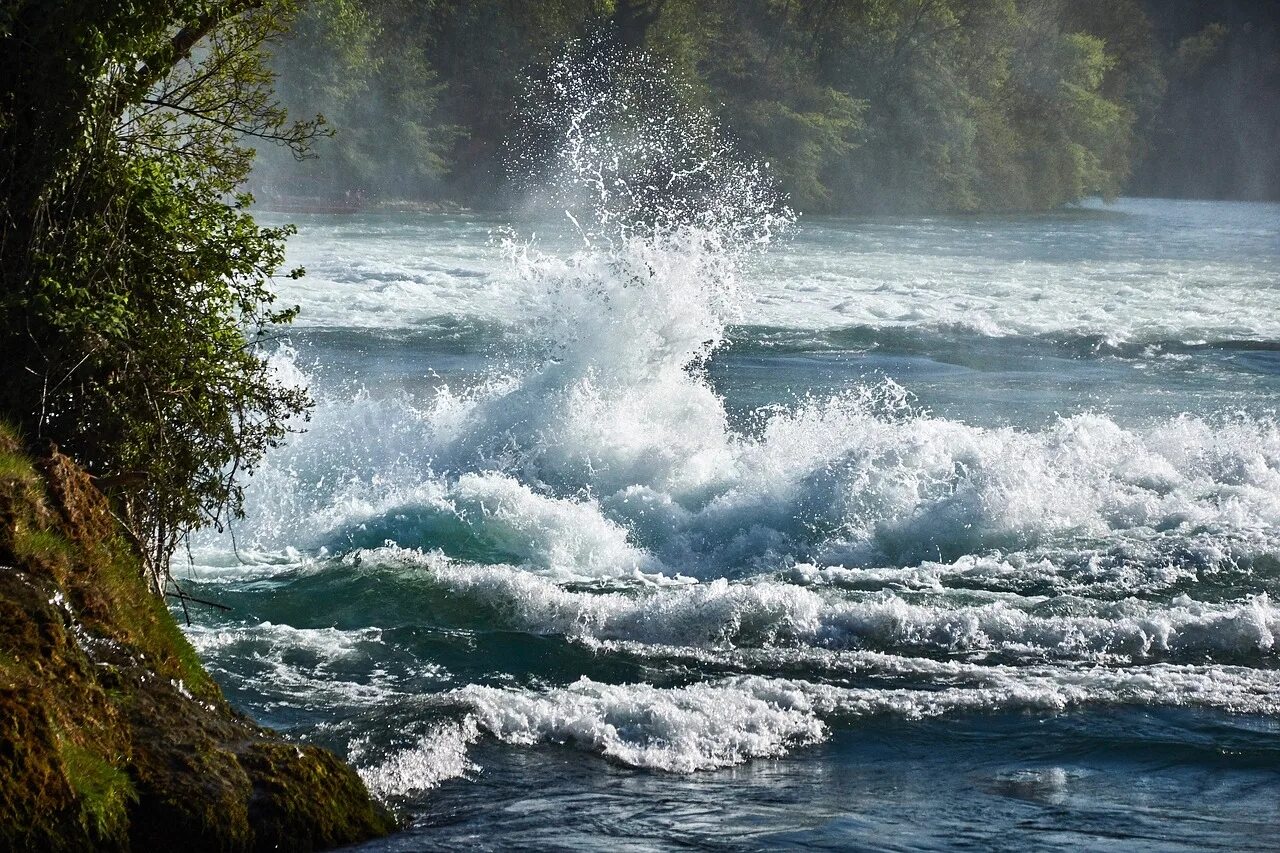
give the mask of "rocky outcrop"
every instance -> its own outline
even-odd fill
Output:
[[[317,850],[384,834],[392,829],[391,816],[372,800],[357,775],[327,750],[288,742],[232,710],[204,669],[163,603],[147,590],[136,556],[119,536],[108,505],[86,474],[60,454],[36,462],[24,455],[11,435],[0,429],[0,849],[182,851]]]

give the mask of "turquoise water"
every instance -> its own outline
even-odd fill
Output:
[[[259,720],[346,755],[410,828],[365,850],[494,849],[1271,849],[1280,809],[1280,674],[1276,670],[1280,580],[1280,205],[1122,200],[1119,204],[1024,218],[802,220],[789,236],[724,268],[714,245],[674,240],[585,246],[534,219],[420,216],[301,217],[290,260],[307,266],[307,279],[282,283],[284,301],[302,304],[300,327],[273,357],[282,374],[310,384],[318,403],[310,424],[257,471],[235,539],[205,535],[192,542],[191,592],[232,608],[196,611],[189,635],[234,703]]]

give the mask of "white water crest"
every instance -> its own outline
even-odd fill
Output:
[[[359,774],[372,794],[381,798],[402,797],[429,790],[450,779],[478,772],[481,768],[467,758],[467,747],[479,737],[479,730],[473,718],[468,717],[459,722],[452,722],[435,725],[412,746],[395,752],[379,761],[370,762],[365,759],[369,744],[359,739],[349,746],[351,759],[360,765]]]
[[[741,323],[810,333],[850,328],[911,334],[948,333],[971,338],[1080,337],[1105,345],[1280,340],[1280,288],[1274,287],[1280,255],[1280,205],[1215,205],[1126,198],[1112,206],[1014,223],[1006,219],[975,220],[938,218],[927,222],[831,221],[806,217],[791,238],[748,262],[751,286],[742,293]],[[488,238],[496,222],[479,217],[452,217],[419,221],[392,221],[370,217],[311,223],[289,243],[290,259],[309,271],[303,279],[280,281],[281,300],[303,306],[298,326],[442,334],[441,321],[461,319],[518,327],[522,315],[504,290],[510,271],[504,251]],[[539,237],[558,248],[572,244],[539,227]],[[1170,231],[1199,239],[1172,244]]]
[[[471,686],[449,696],[468,709],[475,724],[496,737],[512,744],[570,743],[629,765],[673,772],[685,772],[736,765],[753,758],[777,756],[791,749],[824,739],[829,729],[824,720],[887,716],[918,719],[963,711],[1013,710],[1055,713],[1081,704],[1122,705],[1166,704],[1275,715],[1280,709],[1275,693],[1280,681],[1273,674],[1238,668],[1161,666],[1135,671],[1093,669],[1041,671],[985,667],[973,684],[928,689],[849,688],[775,677],[741,676],[686,687],[658,689],[645,684],[605,685],[585,678],[564,688],[536,692]],[[944,682],[954,680],[953,667],[935,666],[932,676]]]
[[[722,404],[704,380],[676,355],[659,356],[637,336],[626,346],[654,359],[651,372],[606,371],[578,352],[529,375],[496,382],[466,396],[444,391],[430,408],[364,398],[322,403],[308,432],[270,460],[253,482],[250,518],[239,527],[240,544],[264,553],[293,547],[334,551],[380,546],[385,540],[465,555],[476,548],[563,579],[655,574],[708,578],[746,575],[804,565],[866,568],[952,563],[972,555],[1017,556],[1025,564],[1050,559],[1042,573],[1050,581],[1114,582],[1106,570],[1179,573],[1181,565],[1227,570],[1280,549],[1280,428],[1271,420],[1181,417],[1140,430],[1123,428],[1104,415],[1076,415],[1039,431],[981,428],[910,411],[895,385],[872,387],[759,415],[759,431],[746,436],[730,429]]]
[[[1275,659],[1280,611],[1265,594],[1225,603],[1204,603],[1182,595],[1158,604],[1133,597],[1114,601],[1074,597],[1053,609],[1043,596],[1023,596],[966,589],[951,595],[905,596],[891,587],[867,592],[823,590],[761,577],[735,582],[723,578],[700,583],[652,584],[620,591],[565,589],[560,583],[516,567],[459,565],[439,555],[399,548],[359,553],[359,559],[421,570],[453,596],[474,601],[503,616],[500,624],[536,634],[558,635],[595,645],[615,641],[632,641],[661,646],[711,649],[790,648],[913,650],[922,653],[996,653],[1035,660],[1056,659],[1112,661],[1214,656]]]
[[[1033,426],[980,425],[926,411],[902,383],[872,378],[735,416],[710,377],[713,361],[743,324],[941,328],[992,335],[1087,334],[1113,341],[1278,336],[1275,289],[1257,288],[1256,271],[1227,270],[1236,290],[1223,291],[1190,273],[1196,257],[1176,258],[1166,270],[1139,269],[1104,300],[1087,266],[1047,258],[983,270],[983,262],[862,247],[870,268],[806,247],[825,264],[822,276],[789,274],[785,242],[794,218],[760,165],[739,160],[715,124],[642,60],[588,50],[558,65],[530,102],[529,150],[539,236],[506,234],[488,254],[463,247],[379,242],[377,222],[350,226],[362,235],[301,299],[320,319],[400,331],[450,316],[496,323],[506,357],[474,380],[392,395],[315,382],[318,404],[307,430],[269,457],[253,477],[234,556],[225,537],[196,537],[192,548],[208,583],[295,582],[328,592],[355,580],[409,614],[416,604],[471,643],[510,633],[680,675],[652,683],[509,676],[499,663],[477,683],[457,683],[446,669],[416,664],[391,629],[294,628],[269,622],[191,632],[194,644],[236,688],[263,677],[275,708],[320,697],[364,712],[418,710],[431,725],[389,754],[356,739],[351,751],[371,789],[403,797],[477,771],[468,754],[481,738],[514,745],[570,744],[626,765],[686,773],[775,756],[822,740],[842,721],[882,715],[916,718],[968,711],[1058,711],[1090,704],[1186,707],[1275,714],[1280,545],[1280,427],[1274,417],[1238,412],[1175,415],[1139,422],[1082,410]],[[1176,294],[1157,304],[1139,286],[1164,274]],[[316,371],[282,351],[279,370]],[[1223,310],[1223,292],[1260,311]]]
[[[518,565],[565,580],[633,576],[740,577],[809,563],[825,569],[950,563],[971,556],[1051,561],[1050,575],[1097,556],[1127,568],[1146,562],[1177,573],[1189,562],[1215,569],[1274,554],[1280,545],[1280,428],[1274,418],[1180,416],[1135,428],[1093,412],[1061,417],[1040,430],[975,426],[917,409],[908,390],[889,379],[855,385],[835,395],[758,409],[748,430],[732,429],[725,405],[706,375],[708,359],[725,344],[728,329],[752,303],[745,271],[769,252],[794,219],[759,164],[740,161],[708,114],[681,102],[679,88],[641,58],[585,44],[561,61],[530,97],[529,131],[516,150],[527,153],[532,204],[562,224],[559,242],[507,236],[502,280],[493,283],[527,363],[500,368],[477,385],[439,388],[431,401],[324,393],[308,432],[270,459],[255,481],[242,543],[265,552],[291,547],[336,552],[394,543]]]

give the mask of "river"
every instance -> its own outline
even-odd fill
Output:
[[[301,216],[288,253],[308,276],[281,284],[281,303],[302,305],[298,326],[271,353],[280,375],[310,385],[317,405],[304,431],[270,454],[249,482],[247,516],[227,535],[195,536],[184,587],[231,610],[195,609],[188,635],[233,703],[264,723],[337,750],[408,819],[407,832],[366,850],[747,849],[1271,849],[1280,812],[1280,609],[1280,268],[1280,205],[1125,199],[1036,216],[833,219],[804,217],[784,236],[721,269],[714,246],[681,240],[591,243],[530,217],[415,215]]]

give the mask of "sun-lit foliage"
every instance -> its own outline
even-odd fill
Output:
[[[293,19],[293,3],[264,0],[112,3],[6,0],[0,8],[0,230],[0,358],[7,370],[0,388],[0,412],[33,446],[54,442],[93,473],[148,561],[156,588],[163,584],[168,557],[186,529],[224,521],[240,509],[241,473],[285,435],[287,418],[306,410],[306,394],[275,379],[263,343],[295,312],[275,306],[269,283],[283,263],[284,228],[260,228],[246,212],[249,197],[235,194],[252,163],[245,140],[279,143],[301,157],[320,123],[291,124],[271,94],[272,74],[263,63],[266,47]]]
[[[443,0],[426,4],[395,0],[319,0],[275,57],[291,103],[305,111],[324,103],[339,132],[328,156],[302,170],[273,168],[262,180],[281,193],[334,195],[359,191],[382,197],[450,197],[478,203],[503,201],[504,143],[519,126],[517,103],[527,79],[540,76],[569,41],[605,36],[625,47],[642,47],[683,82],[689,98],[715,111],[748,155],[767,161],[802,210],[1033,210],[1121,190],[1141,149],[1139,125],[1149,120],[1164,83],[1150,50],[1150,26],[1137,0],[1115,3],[1093,0],[826,0]]]

